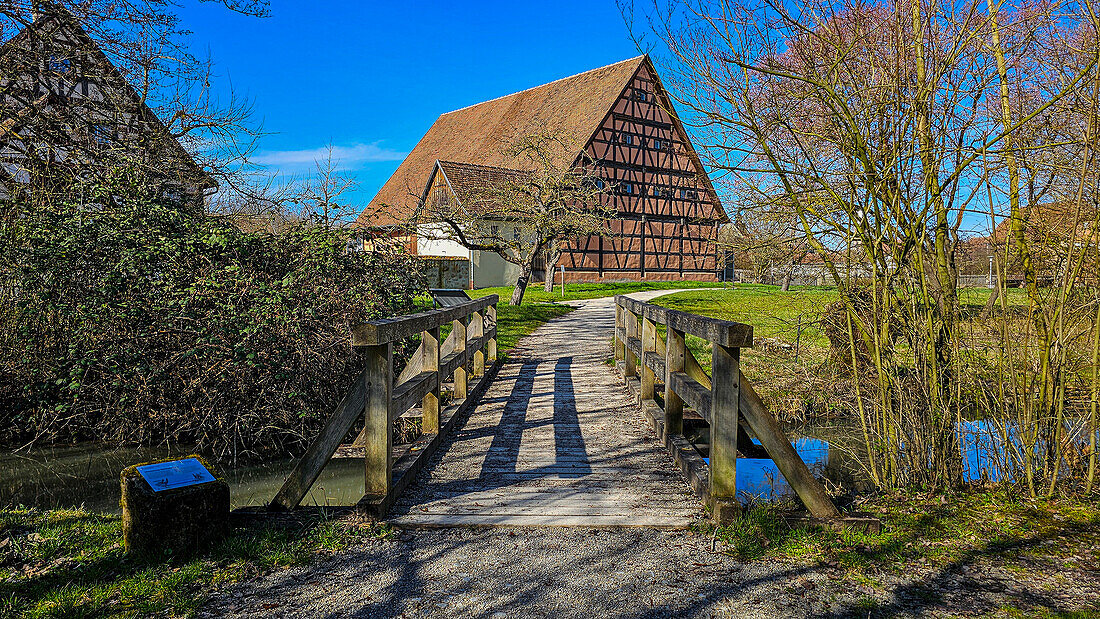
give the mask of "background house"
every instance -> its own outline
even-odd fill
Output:
[[[673,280],[685,279],[718,280],[720,268],[716,240],[718,226],[729,221],[699,159],[647,56],[641,56],[442,115],[414,148],[358,218],[357,224],[377,235],[388,235],[419,255],[464,256],[471,261],[471,286],[513,285],[519,271],[497,255],[468,250],[443,236],[442,227],[424,216],[425,200],[458,199],[462,192],[454,184],[483,180],[486,174],[522,174],[522,163],[506,155],[506,149],[517,138],[547,131],[575,137],[576,149],[565,154],[575,166],[588,159],[595,162],[595,173],[609,190],[601,198],[618,216],[610,222],[609,235],[569,240],[560,258],[570,281]],[[545,276],[546,265],[536,265],[535,280]],[[503,234],[508,222],[499,222]]]
[[[122,167],[139,170],[165,196],[202,209],[206,197],[217,184],[203,171],[70,13],[60,6],[43,2],[34,21],[0,46],[0,150],[0,198],[11,194],[18,186],[47,178],[72,180]]]

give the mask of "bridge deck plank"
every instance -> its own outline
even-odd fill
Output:
[[[612,299],[591,300],[573,312],[543,326],[514,349],[493,385],[461,429],[453,434],[394,507],[392,521],[403,526],[564,526],[684,528],[704,515],[703,508],[672,463],[607,360],[611,357],[610,339],[614,328],[614,311]]]

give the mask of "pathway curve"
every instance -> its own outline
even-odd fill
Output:
[[[696,499],[646,423],[609,362],[615,314],[613,297],[571,302],[577,309],[540,327],[513,349],[493,384],[460,430],[454,433],[401,498],[392,512],[394,523],[407,526],[466,526],[517,525],[686,527],[702,515],[701,503]],[[630,295],[642,301],[677,291],[663,290]]]

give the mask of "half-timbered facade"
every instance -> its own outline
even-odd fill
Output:
[[[433,209],[423,207],[431,200],[458,199],[460,194],[447,181],[449,176],[486,174],[485,170],[498,170],[498,174],[523,172],[506,154],[507,146],[516,138],[549,130],[577,137],[572,166],[595,162],[595,174],[608,189],[601,198],[616,213],[607,234],[568,240],[559,260],[571,281],[671,280],[687,279],[716,280],[720,273],[716,240],[718,226],[729,221],[706,173],[648,57],[643,56],[442,115],[380,191],[357,221],[362,227],[413,233],[410,247],[421,254],[462,252],[461,248],[438,237],[439,226],[421,216]],[[477,285],[507,284],[517,270],[504,268],[504,282],[481,281]]]
[[[37,177],[89,177],[123,166],[136,170],[157,187],[162,196],[202,210],[207,195],[217,184],[206,174],[66,8],[43,2],[35,20],[0,46],[0,200]]]

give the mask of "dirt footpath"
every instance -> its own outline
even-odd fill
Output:
[[[680,530],[544,528],[540,529],[448,529],[405,531],[393,540],[379,541],[328,557],[311,566],[281,571],[221,592],[199,615],[243,617],[522,617],[562,619],[568,617],[730,617],[763,618],[783,617],[1004,616],[1003,607],[1069,610],[1097,604],[1100,592],[1096,578],[1080,579],[1070,573],[1018,579],[1019,571],[984,565],[961,566],[948,571],[914,564],[899,568],[898,573],[847,574],[839,568],[767,560],[745,563],[712,550],[710,538]]]

